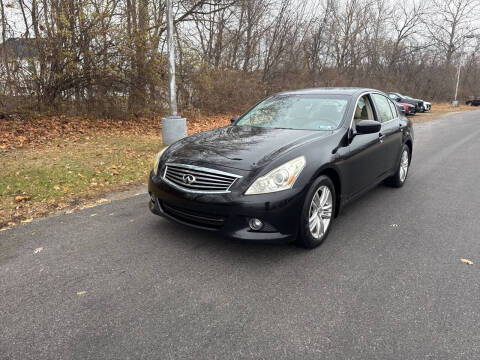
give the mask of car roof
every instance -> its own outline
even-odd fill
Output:
[[[349,95],[351,96],[356,94],[370,91],[381,92],[381,91],[373,89],[368,88],[352,87],[326,87],[322,88],[315,88],[301,89],[289,91],[285,91],[277,94],[278,95]]]

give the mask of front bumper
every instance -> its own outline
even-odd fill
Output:
[[[149,179],[148,190],[151,198],[149,208],[153,213],[194,228],[217,232],[225,237],[246,240],[264,241],[287,242],[294,240],[297,234],[299,221],[305,195],[305,189],[293,189],[269,194],[253,195],[246,196],[240,193],[233,192],[225,194],[201,194],[187,193],[173,187],[151,172]],[[248,224],[249,218],[257,218],[263,221],[264,227],[258,231],[251,230]]]

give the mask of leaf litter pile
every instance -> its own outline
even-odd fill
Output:
[[[103,197],[109,192],[128,189],[146,182],[155,154],[162,148],[161,139],[161,117],[120,120],[97,119],[85,117],[49,116],[27,120],[12,118],[0,119],[0,230],[22,223],[28,223],[34,218],[47,215],[59,211],[71,211],[88,203],[93,204],[104,201]],[[187,119],[188,134],[207,130],[229,124],[231,115],[202,116],[196,115]]]

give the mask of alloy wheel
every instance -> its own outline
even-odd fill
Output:
[[[311,203],[309,213],[309,227],[311,235],[316,239],[320,239],[326,232],[329,226],[331,221],[333,204],[332,199],[332,194],[330,190],[327,186],[323,185],[318,188],[313,197]]]
[[[404,182],[407,176],[409,164],[408,151],[405,149],[402,153],[399,172],[400,181],[403,182]]]

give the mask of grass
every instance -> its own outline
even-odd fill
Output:
[[[3,154],[0,169],[0,228],[41,215],[47,214],[75,203],[80,199],[93,197],[132,184],[146,181],[154,156],[162,147],[160,138],[135,135],[129,136],[116,135],[95,137],[87,136],[75,143],[59,141],[51,146],[39,149],[25,149]]]

